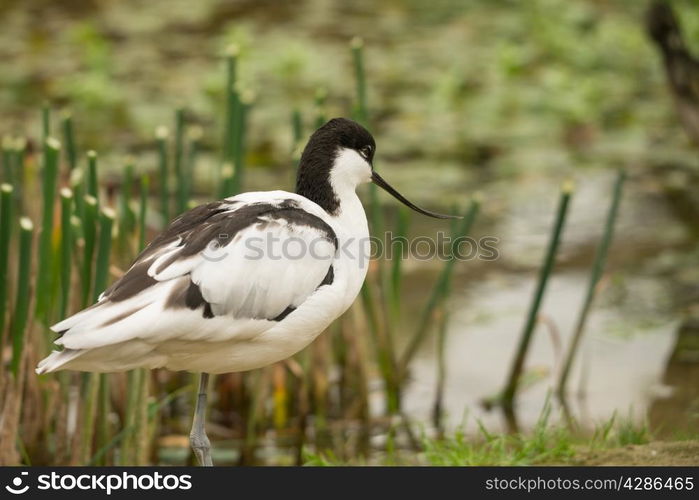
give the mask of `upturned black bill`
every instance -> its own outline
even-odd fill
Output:
[[[461,219],[461,216],[440,214],[426,210],[417,206],[408,200],[390,185],[375,171],[373,171],[371,179],[373,183],[380,187],[407,206],[421,214],[435,218],[442,219]]]

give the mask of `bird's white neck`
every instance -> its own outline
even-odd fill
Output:
[[[357,186],[371,181],[371,166],[356,151],[349,149],[340,149],[336,157],[330,175],[330,185],[339,203],[339,208],[333,216],[341,225],[357,235],[368,235],[366,215],[363,207],[356,192]]]

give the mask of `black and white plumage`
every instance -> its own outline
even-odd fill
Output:
[[[344,290],[327,289],[335,282],[333,258],[339,242],[326,214],[301,196],[283,192],[245,194],[198,207],[179,217],[145,249],[125,275],[102,294],[97,304],[55,325],[53,329],[62,335],[56,342],[65,349],[53,354],[39,365],[40,372],[64,368],[89,371],[111,372],[141,367],[221,373],[256,368],[285,358],[302,348],[311,340],[305,333],[314,333],[321,321],[329,321],[345,303]],[[265,243],[271,237],[283,242],[295,237],[308,246],[313,245],[313,253],[288,260],[281,251],[277,260],[261,255],[264,248],[251,242]],[[313,304],[327,312],[313,321],[306,317],[303,305],[314,295],[306,307]],[[324,303],[329,300],[338,306],[331,308]]]
[[[103,293],[96,304],[54,325],[62,351],[55,351],[37,365],[38,374],[66,369],[99,372],[112,372],[144,367],[210,373],[234,372],[259,368],[284,359],[304,348],[353,303],[367,274],[369,234],[365,212],[355,191],[358,185],[373,181],[416,211],[435,217],[448,217],[426,211],[408,202],[373,170],[374,138],[353,120],[333,119],[313,134],[302,155],[298,175],[296,193],[278,191],[246,193],[196,207],[175,219],[137,258],[127,273]],[[196,420],[192,435],[194,450],[209,450],[201,418],[197,428]],[[199,395],[205,399],[205,377]],[[210,457],[200,456],[202,463],[210,463]],[[204,413],[197,405],[197,416]]]

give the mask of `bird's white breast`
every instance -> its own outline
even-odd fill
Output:
[[[202,363],[201,369],[213,372],[241,371],[258,368],[287,358],[305,348],[335,320],[349,308],[356,298],[365,279],[369,263],[369,231],[365,212],[359,199],[353,191],[351,196],[347,196],[342,200],[341,211],[335,216],[329,216],[323,212],[323,217],[332,227],[338,237],[338,250],[333,261],[334,279],[332,285],[321,287],[313,294],[295,311],[277,325],[242,343],[238,343],[228,346],[221,346],[221,350]]]

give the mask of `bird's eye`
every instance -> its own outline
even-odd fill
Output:
[[[371,155],[372,149],[372,147],[370,146],[365,146],[360,150],[360,154],[366,159],[369,159]]]

